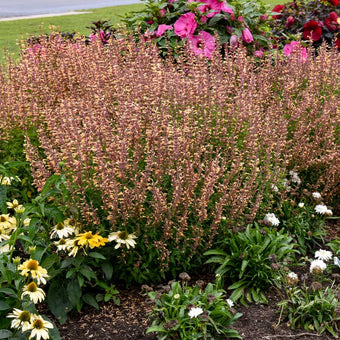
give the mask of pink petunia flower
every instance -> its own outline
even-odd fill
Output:
[[[198,35],[199,36],[190,36],[188,39],[190,46],[195,54],[196,55],[203,55],[206,57],[211,58],[215,45],[214,37],[209,33],[205,31],[200,31]]]
[[[197,24],[195,18],[195,14],[190,12],[189,13],[183,14],[174,24],[174,30],[175,34],[183,38],[193,35],[193,34],[197,27]]]
[[[159,25],[157,30],[156,32],[156,36],[159,37],[163,35],[165,31],[170,30],[168,29],[172,29],[172,25],[168,25],[162,24],[160,25]]]
[[[249,29],[247,28],[242,31],[242,38],[246,43],[250,43],[254,41],[253,37]]]

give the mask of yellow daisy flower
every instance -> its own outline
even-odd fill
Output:
[[[7,202],[6,205],[7,203],[7,208],[9,209],[13,209],[19,207],[19,202],[15,199],[14,198],[13,202]]]
[[[7,315],[7,318],[13,318],[13,320],[11,322],[11,328],[22,329],[23,333],[24,332],[29,329],[31,320],[31,313],[25,310],[22,311],[22,310],[14,308],[13,312]]]
[[[118,231],[116,232],[111,232],[113,233],[109,234],[108,239],[110,242],[113,241],[113,240],[117,242],[117,244],[114,249],[118,249],[123,244],[125,244],[128,250],[130,247],[134,248],[136,244],[136,242],[134,239],[138,237],[133,234],[129,234],[125,231]]]
[[[47,284],[46,283],[45,277],[49,277],[46,269],[40,266],[39,265],[38,261],[31,259],[26,261],[22,264],[18,266],[18,270],[22,270],[20,274],[27,277],[30,273],[33,279],[37,279],[39,285],[41,281],[43,284]]]
[[[0,226],[0,242],[5,241],[3,240],[8,240],[10,237],[5,229],[6,228],[4,228]]]
[[[14,217],[12,217],[8,214],[3,214],[1,215],[0,216],[0,228],[10,229],[11,230],[15,230],[16,228],[16,218]]]
[[[32,315],[32,320],[29,329],[32,329],[29,339],[31,339],[36,336],[36,340],[45,339],[49,339],[49,333],[48,329],[52,329],[53,328],[53,324],[43,319],[40,315],[34,315],[36,314]]]
[[[22,300],[24,296],[28,295],[31,301],[32,300],[36,305],[36,303],[41,302],[45,299],[45,293],[42,289],[37,287],[36,283],[33,281],[27,285],[23,287],[23,292],[21,296],[21,298]]]
[[[81,246],[88,246],[92,249],[96,247],[104,246],[107,241],[108,243],[108,239],[106,238],[104,238],[98,234],[92,234],[92,230],[88,232],[83,233],[76,235],[78,236],[74,239],[79,242],[77,243]]]

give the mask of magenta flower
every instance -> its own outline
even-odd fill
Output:
[[[253,54],[255,57],[262,58],[264,55],[263,49],[260,49],[255,51],[254,50]]]
[[[195,14],[190,12],[189,13],[183,14],[174,24],[174,30],[175,34],[183,38],[190,36],[192,36],[197,27],[197,24],[195,18]]]
[[[285,26],[285,27],[289,28],[290,27],[294,24],[295,20],[293,16],[289,16],[286,21]]]
[[[283,50],[283,54],[288,57],[292,56],[292,54],[298,54],[299,58],[299,61],[304,62],[307,60],[307,51],[306,47],[303,47],[300,42],[296,41],[292,41],[284,46]]]
[[[215,43],[213,36],[209,33],[205,31],[200,31],[198,36],[190,36],[188,39],[190,46],[195,54],[196,55],[203,55],[206,57],[211,58],[213,51],[214,51]]]
[[[238,40],[238,36],[236,35],[232,35],[230,38],[230,47],[233,49],[237,48],[239,44]]]
[[[249,29],[247,28],[242,31],[242,38],[246,43],[250,43],[254,41],[253,37]]]
[[[170,30],[168,29],[172,29],[172,25],[168,25],[162,24],[160,25],[159,25],[157,30],[156,32],[156,36],[159,37],[163,35],[165,31]]]
[[[220,1],[218,0],[202,0],[198,1],[194,0],[188,0],[188,2],[201,2],[205,4],[206,5],[199,6],[198,9],[202,14],[207,13],[206,17],[213,17],[217,14],[221,13],[221,11],[223,11],[228,14],[233,15],[233,10],[229,7],[227,5],[225,1],[225,0]]]

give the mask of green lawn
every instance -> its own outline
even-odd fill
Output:
[[[133,4],[135,5],[118,6],[95,9],[90,9],[91,13],[87,14],[74,15],[51,17],[10,21],[6,21],[0,22],[0,55],[4,58],[4,50],[8,51],[11,54],[17,56],[19,51],[19,41],[30,36],[49,32],[49,27],[52,25],[58,27],[63,32],[71,32],[76,31],[87,36],[91,32],[86,26],[90,26],[92,21],[104,20],[108,20],[115,25],[120,21],[121,16],[130,11],[139,10],[143,8],[144,4]],[[286,2],[288,1],[274,0],[263,0],[263,3],[269,4],[273,6],[277,4]]]
[[[133,4],[135,5],[118,6],[95,9],[87,10],[92,12],[87,14],[60,16],[31,19],[26,19],[11,21],[4,21],[0,22],[0,52],[3,56],[4,49],[11,53],[17,54],[19,50],[19,41],[32,35],[39,35],[41,31],[42,33],[49,32],[49,27],[53,25],[59,28],[63,32],[71,32],[76,31],[87,36],[91,32],[86,26],[90,26],[92,21],[104,20],[108,20],[113,24],[117,24],[120,20],[121,16],[130,11],[139,10],[145,6],[142,4]]]

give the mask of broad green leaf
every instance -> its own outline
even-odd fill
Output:
[[[9,309],[11,308],[8,304],[3,301],[0,301],[0,311],[10,310]]]
[[[105,260],[106,258],[101,254],[97,252],[91,252],[89,253],[88,254],[88,255],[94,258],[101,259]]]
[[[84,294],[82,298],[84,302],[92,306],[97,309],[99,309],[99,306],[96,300],[93,296],[89,294]]]
[[[5,329],[1,329],[3,330],[0,330],[0,339],[7,339],[11,337],[13,333],[10,331]]]
[[[67,290],[68,298],[71,303],[73,307],[76,307],[81,297],[82,293],[81,289],[79,285],[78,280],[71,280],[67,285]]]

